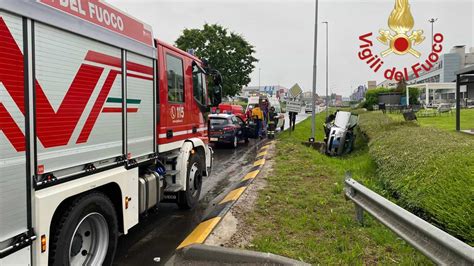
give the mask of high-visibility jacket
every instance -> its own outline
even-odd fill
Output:
[[[263,114],[262,110],[258,107],[256,107],[252,109],[252,117],[260,120],[263,120]]]

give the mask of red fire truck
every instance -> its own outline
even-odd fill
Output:
[[[0,265],[103,265],[110,264],[114,256],[118,235],[127,234],[129,229],[139,223],[140,216],[164,201],[174,202],[184,209],[194,208],[198,201],[203,178],[209,175],[212,164],[212,151],[208,146],[206,113],[209,109],[206,77],[213,72],[215,91],[220,91],[220,78],[197,58],[163,42],[153,39],[151,27],[107,4],[102,0],[0,0],[0,241]]]

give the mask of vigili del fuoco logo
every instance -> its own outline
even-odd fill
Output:
[[[423,55],[415,48],[424,41],[423,30],[418,29],[413,30],[415,24],[408,0],[395,0],[395,6],[388,19],[388,25],[389,29],[380,29],[377,40],[382,44],[388,47],[380,53],[380,56],[372,52],[373,42],[370,40],[373,34],[372,32],[359,36],[360,43],[358,57],[367,64],[374,73],[378,73],[380,69],[384,69],[384,76],[386,79],[398,81],[404,80],[409,81],[409,71],[412,71],[415,78],[418,78],[421,71],[430,71],[438,60],[443,48],[442,43],[445,37],[440,33],[433,34],[433,44],[431,52],[425,61],[413,64],[410,68],[406,67],[400,70],[395,67],[384,66],[383,58],[390,56],[412,56],[419,58]]]

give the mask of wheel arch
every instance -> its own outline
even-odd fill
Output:
[[[122,203],[122,192],[119,185],[115,181],[96,188],[88,190],[65,199],[60,203],[54,212],[50,225],[50,232],[53,232],[61,216],[70,204],[77,198],[95,192],[99,192],[103,194],[108,197],[111,201],[114,207],[117,216],[118,224],[118,228],[120,233],[124,233],[124,229]],[[50,236],[50,242],[52,239]]]
[[[193,150],[190,152],[195,152],[199,155],[202,160],[202,165],[205,166],[203,170],[203,176],[208,176],[208,172],[207,169],[209,165],[208,161],[211,160],[209,154],[209,152],[206,152],[207,146],[201,139],[197,138],[191,138],[193,139],[186,140],[186,142],[190,142],[193,146]]]

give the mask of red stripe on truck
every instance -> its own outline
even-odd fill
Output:
[[[153,75],[153,69],[154,68],[143,65],[128,61],[127,62],[127,70],[143,73],[144,74]]]
[[[76,143],[78,144],[87,142],[91,132],[97,120],[101,110],[107,98],[114,83],[116,78],[121,72],[112,69],[109,73],[107,78],[93,107]]]
[[[97,63],[115,67],[120,68],[122,67],[121,60],[122,59],[118,58],[104,54],[98,52],[92,51],[88,51],[87,56],[86,54],[85,60]]]
[[[0,131],[3,131],[6,137],[14,147],[17,152],[21,152],[25,151],[25,138],[21,130],[10,115],[2,103],[0,101]]]
[[[44,147],[47,148],[67,145],[88,102],[103,72],[103,68],[83,64],[80,68],[60,106],[56,113],[37,80],[36,83],[36,123],[37,135]]]
[[[50,103],[39,82],[35,79],[36,89],[36,127],[38,139],[45,148],[67,145],[88,102],[103,72],[103,68],[84,64],[80,67],[65,96],[56,112]],[[0,81],[1,81],[21,112],[25,115],[24,88],[24,77],[23,73],[24,63],[23,55],[3,19],[0,18],[0,45],[2,48],[0,51]],[[25,145],[15,140],[25,137],[21,131],[7,129],[8,134],[15,134],[14,136],[6,135],[10,142],[17,151],[23,151]],[[9,123],[13,120],[5,108],[0,111],[3,120]],[[1,127],[2,131],[11,126],[6,125],[2,122]]]
[[[85,60],[97,63],[115,67],[119,68],[123,68],[122,67],[121,59],[116,57],[93,51],[89,51],[86,56]],[[128,61],[127,64],[127,70],[141,73],[149,75],[153,75],[153,69],[154,68],[143,65]]]

